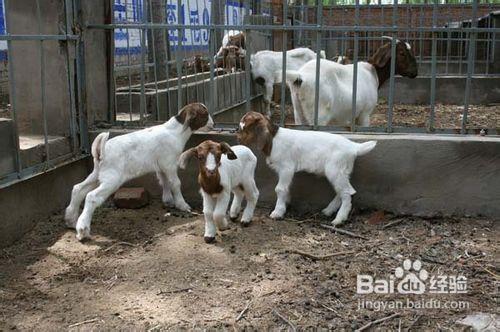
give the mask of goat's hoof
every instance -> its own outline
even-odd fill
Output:
[[[237,220],[238,216],[233,216],[235,217],[230,216],[231,223],[232,222],[236,222]]]
[[[214,243],[215,241],[215,237],[204,236],[204,239],[205,243],[210,244],[210,243]]]
[[[338,220],[334,220],[330,223],[334,226],[338,226],[342,224],[344,222],[340,220],[340,221]]]
[[[180,204],[176,204],[176,208],[181,211],[186,212],[191,212],[191,207],[186,203],[182,203]]]
[[[333,213],[334,212],[326,208],[322,210],[322,214],[328,217],[332,216]]]
[[[242,227],[248,227],[250,225],[251,221],[252,220],[244,221],[242,219],[241,223]]]
[[[82,242],[86,240],[90,240],[90,229],[88,228],[77,229],[76,239],[77,237],[78,241]]]
[[[66,227],[71,229],[75,229],[76,225],[76,221],[67,219],[66,218],[65,223]]]
[[[274,211],[270,214],[270,218],[276,220],[283,219],[283,214],[275,211]]]

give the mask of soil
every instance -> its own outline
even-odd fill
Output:
[[[407,127],[428,128],[430,120],[430,105],[395,104],[393,110],[393,127]],[[475,129],[493,129],[500,130],[500,105],[470,105],[468,110],[467,127]],[[463,113],[463,105],[435,104],[435,113],[434,128],[447,129],[457,129],[461,128]],[[371,126],[376,127],[385,127],[387,123],[388,104],[384,103],[379,103],[376,108],[371,117]],[[287,112],[286,121],[287,124],[294,124],[293,109],[292,105],[285,106]],[[277,105],[273,114],[273,119],[278,122],[280,118],[279,105]]]
[[[367,238],[362,239],[334,233],[319,226],[329,221],[318,216],[293,216],[281,221],[270,220],[266,209],[257,211],[255,219],[248,228],[234,222],[229,230],[219,233],[215,244],[205,244],[203,240],[203,217],[197,207],[198,215],[162,217],[167,210],[155,199],[149,206],[136,210],[120,210],[108,204],[96,210],[92,227],[93,239],[82,244],[77,241],[73,230],[65,229],[61,213],[37,222],[32,230],[13,246],[0,250],[0,330],[37,330],[48,331],[65,329],[96,330],[124,329],[128,330],[229,329],[300,328],[311,326],[351,330],[393,314],[399,315],[376,325],[377,330],[391,330],[411,328],[415,330],[456,329],[455,321],[473,312],[498,313],[500,267],[498,263],[500,234],[498,224],[491,220],[470,218],[460,219],[425,219],[413,217],[397,217],[378,211],[353,212],[350,221],[341,228]],[[388,278],[405,259],[422,259],[422,267],[431,275],[465,275],[468,287],[466,294],[432,295],[356,295],[356,279],[358,274],[368,274],[378,278]],[[357,309],[360,300],[403,300],[409,298],[416,300],[421,297],[468,302],[469,309]],[[397,224],[384,228],[387,224],[400,220]],[[336,253],[336,257],[318,257]],[[242,319],[235,321],[243,310]]]

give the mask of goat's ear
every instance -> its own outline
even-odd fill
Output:
[[[373,56],[373,64],[378,67],[385,67],[389,61],[391,57],[391,44],[386,44],[378,49],[376,53]]]
[[[179,166],[181,169],[185,169],[187,165],[188,160],[192,157],[197,155],[197,150],[196,148],[192,148],[187,150],[180,155],[179,162]]]
[[[227,155],[227,158],[231,160],[233,160],[237,159],[237,157],[236,155],[229,145],[225,142],[221,142],[220,144],[222,153]]]

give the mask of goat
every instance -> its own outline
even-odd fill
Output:
[[[246,37],[244,33],[244,32],[237,30],[229,30],[224,36],[222,42],[222,44],[214,58],[215,61],[223,55],[224,48],[230,46],[235,46],[243,50],[241,52],[244,56],[245,54],[245,44]]]
[[[336,216],[332,223],[337,226],[348,218],[351,207],[351,195],[356,193],[349,180],[356,157],[364,155],[371,151],[376,145],[376,141],[369,141],[361,144],[353,142],[339,135],[329,133],[313,131],[306,131],[282,128],[272,123],[268,117],[256,112],[248,112],[242,118],[239,125],[238,140],[242,145],[253,146],[262,151],[266,158],[267,165],[278,173],[279,180],[275,189],[277,196],[277,200],[275,208],[269,216],[274,219],[279,219],[283,217],[286,211],[286,205],[290,200],[289,189],[295,172],[304,171],[319,175],[325,175],[334,188],[336,195],[329,205],[321,211],[327,216],[331,216],[338,209]]]
[[[273,90],[273,85],[276,83],[281,82],[281,77],[279,80],[274,77],[274,72],[282,70],[283,54],[282,52],[264,50],[251,55],[250,59],[251,71],[253,78],[257,84],[264,86],[264,101],[266,105],[266,111],[268,116],[272,115],[270,109]],[[316,59],[317,56],[315,52],[307,48],[296,48],[286,52],[286,66],[287,70],[297,70],[310,60]],[[321,58],[325,58],[325,52],[321,50],[320,55]]]
[[[222,66],[220,66],[224,68],[224,71],[228,73],[237,71],[238,70],[245,70],[245,54],[244,50],[236,46],[228,46],[223,48]],[[220,63],[218,61],[218,68]]]
[[[162,201],[168,205],[172,204],[178,209],[184,211],[190,211],[190,206],[185,202],[180,189],[180,181],[177,174],[177,161],[187,141],[195,130],[213,127],[213,121],[206,106],[200,103],[192,103],[182,108],[176,116],[169,119],[166,123],[109,139],[109,132],[99,134],[93,142],[91,149],[94,163],[93,172],[82,182],[74,186],[71,195],[71,201],[65,212],[65,219],[68,226],[76,229],[78,241],[90,237],[90,227],[92,215],[96,208],[100,205],[125,182],[151,172],[155,172],[163,189]],[[79,207],[85,198],[85,203],[83,211],[79,216]]]
[[[241,218],[242,225],[246,225],[251,222],[259,194],[254,179],[254,175],[257,159],[249,148],[239,145],[231,147],[225,142],[218,143],[208,140],[195,147],[185,151],[180,158],[179,166],[184,169],[189,158],[196,157],[199,163],[199,170],[198,181],[201,187],[200,192],[203,198],[203,210],[205,221],[205,230],[204,239],[206,243],[214,242],[216,230],[214,221],[220,231],[228,228],[226,213],[232,191],[234,195],[230,210],[230,218],[234,221],[240,212],[243,198],[247,199],[247,204]]]
[[[352,114],[353,65],[343,65],[327,60],[320,61],[318,124],[323,125],[333,124],[343,126],[350,126]],[[358,124],[366,127],[370,125],[370,116],[377,104],[378,98],[378,90],[390,76],[391,44],[387,43],[378,49],[368,62],[358,62],[356,105],[355,117]],[[290,89],[293,103],[296,124],[313,124],[314,120],[315,87],[316,73],[316,60],[311,60],[298,70],[286,70],[286,82]],[[395,74],[413,78],[417,76],[418,70],[416,60],[411,51],[410,45],[399,40],[396,40]],[[281,82],[282,72],[275,72],[276,82]]]

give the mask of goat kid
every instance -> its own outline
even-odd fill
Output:
[[[272,114],[270,109],[273,90],[273,84],[281,82],[281,78],[277,79],[275,77],[275,72],[282,70],[283,58],[283,53],[274,51],[264,50],[251,55],[250,60],[251,70],[252,76],[256,83],[264,87],[264,101],[266,105],[266,113],[269,117]],[[307,48],[298,48],[287,51],[286,56],[286,66],[287,70],[298,70],[306,63],[311,60],[316,59],[317,56],[315,52]],[[320,57],[324,59],[325,57],[325,51],[320,51]]]
[[[277,196],[277,200],[275,208],[269,216],[274,219],[279,219],[283,217],[286,211],[286,206],[290,199],[289,188],[295,173],[301,171],[325,176],[334,188],[336,195],[327,207],[321,211],[327,216],[331,216],[337,209],[338,211],[332,224],[338,225],[347,220],[351,209],[351,195],[356,193],[349,180],[356,157],[364,155],[371,151],[376,145],[375,140],[359,144],[351,141],[339,135],[322,132],[296,130],[279,127],[271,122],[269,118],[257,112],[248,112],[241,119],[238,137],[239,142],[248,146],[253,146],[262,151],[266,156],[266,162],[268,166],[278,173],[279,180],[275,189]]]
[[[351,125],[352,109],[353,77],[353,64],[347,65],[342,65],[333,61],[321,60],[320,64],[319,91],[318,124],[323,125],[332,125],[347,126]],[[368,62],[358,62],[356,106],[356,124],[366,127],[370,125],[370,117],[378,102],[378,90],[390,76],[391,44],[387,43],[378,49]],[[311,60],[298,70],[287,70],[286,77],[286,82],[290,89],[296,124],[314,124],[314,115],[316,68],[316,60]],[[416,60],[411,51],[410,44],[397,40],[396,45],[395,74],[412,78],[416,77],[418,73]],[[282,75],[280,71],[276,71],[275,76],[276,82],[281,82]]]
[[[90,237],[90,229],[92,214],[101,204],[125,182],[151,172],[155,172],[163,189],[163,202],[168,205],[172,204],[178,209],[184,211],[190,211],[190,207],[185,201],[181,192],[181,185],[177,173],[177,163],[187,141],[195,130],[213,127],[213,121],[209,114],[206,106],[200,103],[192,103],[181,109],[177,116],[173,117],[164,124],[108,139],[109,132],[99,134],[95,139],[92,145],[92,153],[94,164],[93,172],[82,182],[73,187],[70,203],[65,212],[65,219],[68,226],[76,229],[78,241]],[[79,213],[80,205],[85,198],[83,213]]]
[[[217,59],[221,57],[223,54],[225,46],[226,47],[231,46],[235,46],[241,49],[242,55],[245,55],[245,41],[246,37],[244,32],[237,30],[229,30],[224,36],[222,42],[222,44],[214,58],[215,62],[217,62]]]
[[[200,192],[203,198],[203,210],[205,221],[205,230],[204,239],[207,244],[215,241],[216,229],[214,221],[220,231],[228,228],[226,213],[232,191],[234,195],[230,210],[230,218],[234,221],[239,215],[243,198],[248,201],[241,217],[242,225],[250,224],[259,195],[254,179],[254,175],[257,159],[249,148],[239,145],[231,147],[225,142],[218,143],[208,140],[186,151],[181,155],[179,165],[184,170],[189,158],[194,157],[198,158],[199,168],[198,181],[201,187]]]

